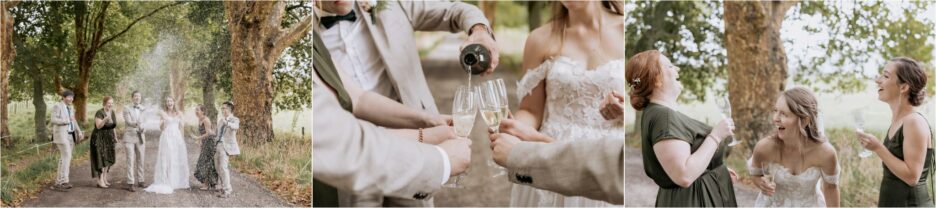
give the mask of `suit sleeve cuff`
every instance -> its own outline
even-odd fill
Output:
[[[451,167],[449,159],[445,151],[441,148],[437,146],[434,147],[438,150],[442,157],[443,165],[443,174],[441,184],[445,184],[448,180],[451,174]]]

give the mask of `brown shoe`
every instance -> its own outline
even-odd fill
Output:
[[[61,185],[66,189],[71,189],[72,187],[73,186],[69,183],[65,183]]]
[[[135,184],[127,184],[128,188],[127,189],[131,192],[136,192],[136,189]]]
[[[138,188],[145,188],[146,186],[147,185],[143,182],[139,182],[136,184],[140,187]]]

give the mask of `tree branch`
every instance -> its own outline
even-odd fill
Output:
[[[287,47],[293,44],[306,35],[311,28],[313,15],[308,15],[296,24],[280,33],[281,35],[279,39],[275,42],[268,55],[274,55],[274,57],[278,57],[281,52]],[[266,57],[268,61],[270,57]]]
[[[157,12],[163,9],[185,3],[180,1],[172,4],[162,6],[152,11],[147,14],[136,19],[120,32],[106,39],[97,46],[95,47],[99,47],[103,46],[118,37],[119,37],[125,33],[141,20],[151,16]]]
[[[303,8],[312,9],[312,7],[307,6],[300,4],[299,5],[295,5],[287,7],[286,7],[285,11],[288,12],[289,12],[294,9]]]
[[[103,33],[105,29],[106,29],[104,25],[107,9],[109,6],[110,2],[102,2],[103,4],[100,9],[100,12],[91,21],[94,25],[93,29],[95,34],[91,37],[91,42],[90,46],[92,47],[87,48],[89,52],[96,49],[100,42]]]

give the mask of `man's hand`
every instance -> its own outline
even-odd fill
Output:
[[[491,63],[491,68],[485,70],[485,74],[484,72],[483,75],[489,75],[493,73],[495,69],[499,62],[499,49],[493,37],[493,31],[487,31],[488,29],[485,25],[481,24],[477,24],[471,27],[471,32],[467,40],[459,48],[459,52],[466,46],[473,44],[480,44],[489,50],[490,50],[492,58]]]
[[[450,160],[451,170],[450,176],[454,176],[458,175],[462,173],[466,170],[470,163],[471,155],[471,151],[470,146],[472,142],[468,138],[460,138],[448,140],[438,145],[438,147],[442,148],[448,156],[449,160]]]
[[[492,155],[495,162],[500,165],[506,167],[506,163],[509,155],[514,145],[520,142],[520,139],[511,135],[502,133],[497,133],[495,134],[490,134],[489,138],[491,142]]]

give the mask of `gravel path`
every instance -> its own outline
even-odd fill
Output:
[[[93,207],[149,207],[154,206],[173,207],[211,206],[216,207],[295,206],[279,198],[255,181],[243,175],[232,169],[231,178],[235,196],[228,198],[217,198],[215,192],[199,190],[200,184],[193,176],[189,177],[191,186],[196,188],[175,190],[174,194],[164,195],[145,192],[140,189],[136,192],[131,192],[125,189],[127,165],[125,151],[122,143],[118,143],[116,153],[116,162],[111,169],[109,179],[112,185],[108,188],[104,189],[96,187],[96,179],[91,177],[90,162],[86,161],[79,164],[73,163],[70,172],[70,182],[74,187],[67,192],[62,192],[44,188],[37,198],[30,199],[25,202],[23,206],[56,207],[70,206]],[[147,185],[152,182],[152,173],[158,150],[158,133],[150,132],[147,136],[146,159],[146,180]],[[192,172],[194,171],[201,145],[190,139],[186,139],[189,165]],[[84,142],[78,145],[89,145],[89,142]]]

